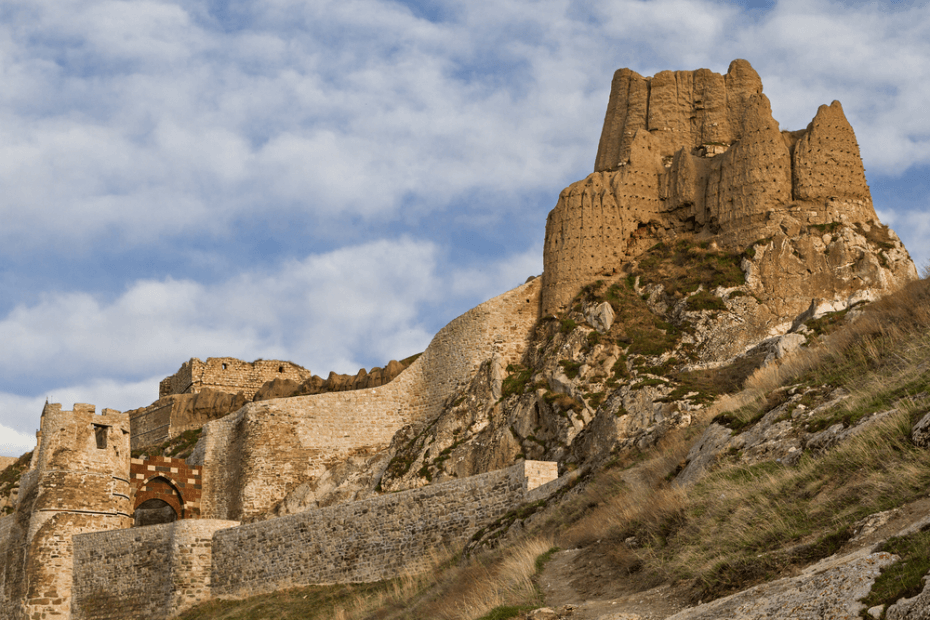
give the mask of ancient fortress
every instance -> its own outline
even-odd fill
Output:
[[[422,569],[436,547],[459,548],[475,531],[525,502],[542,498],[564,483],[555,463],[518,459],[477,475],[380,494],[278,516],[276,510],[302,485],[321,483],[343,464],[384,455],[395,438],[437,421],[483,372],[496,402],[504,369],[523,360],[539,319],[563,311],[584,284],[619,275],[649,247],[687,233],[729,249],[757,248],[744,267],[753,302],[706,343],[705,359],[720,361],[736,355],[761,338],[784,334],[813,299],[839,307],[886,293],[917,273],[900,244],[876,219],[855,138],[838,102],[822,106],[806,130],[780,132],[757,74],[746,61],[736,60],[724,76],[707,70],[664,72],[647,79],[625,68],[615,74],[593,174],[563,191],[546,224],[544,274],[465,313],[440,330],[424,354],[389,382],[366,380],[371,387],[249,402],[270,380],[306,381],[310,372],[288,362],[258,361],[251,364],[230,358],[192,359],[159,385],[159,402],[129,414],[77,404],[71,412],[46,404],[30,468],[22,478],[13,514],[0,518],[0,618],[165,618],[212,597],[238,597],[301,584],[375,581]],[[189,459],[132,459],[130,452],[202,426],[202,435]],[[182,395],[222,400],[231,413],[199,418],[174,402]]]

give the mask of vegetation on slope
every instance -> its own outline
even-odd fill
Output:
[[[328,617],[384,619],[393,618],[504,618],[544,603],[537,588],[535,559],[554,545],[605,555],[631,590],[644,590],[660,583],[674,583],[690,592],[693,602],[708,600],[778,576],[843,549],[864,517],[908,503],[930,491],[930,453],[911,442],[911,426],[930,410],[930,281],[924,279],[867,308],[853,321],[830,321],[816,346],[753,374],[742,392],[708,407],[707,416],[728,424],[734,433],[744,432],[784,401],[790,389],[806,396],[796,401],[812,409],[839,387],[852,396],[803,420],[809,430],[843,422],[847,427],[878,412],[892,412],[831,450],[805,453],[793,467],[775,462],[741,463],[737,455],[724,456],[711,473],[686,490],[673,482],[692,446],[709,420],[669,434],[655,447],[645,451],[628,450],[597,471],[584,473],[579,484],[560,498],[513,514],[479,534],[470,554],[402,588],[390,581],[353,592],[356,598],[332,605]],[[885,544],[903,559],[886,570],[866,601],[870,604],[889,603],[922,587],[928,541],[925,531]],[[512,391],[530,385],[525,368],[512,367]],[[712,380],[721,383],[718,393],[733,390],[725,374],[711,377],[691,376],[688,381]],[[183,618],[249,618],[229,612],[225,615],[187,615]],[[634,307],[634,294],[610,287]],[[743,371],[729,379],[742,381]],[[279,617],[292,617],[274,608]]]

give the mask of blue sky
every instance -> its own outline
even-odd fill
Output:
[[[123,410],[148,404],[157,397],[157,382],[190,357],[284,358],[324,375],[331,370],[350,373],[422,350],[436,331],[455,316],[541,272],[544,223],[562,188],[591,172],[613,71],[626,66],[648,76],[665,69],[726,68],[733,58],[746,58],[757,68],[782,128],[803,129],[821,105],[839,98],[858,136],[878,213],[903,239],[920,266],[930,259],[930,10],[925,2],[734,2],[698,0],[395,2],[376,0],[231,2],[146,0],[4,0],[0,10],[0,454],[20,454],[32,447],[42,402],[87,402]]]

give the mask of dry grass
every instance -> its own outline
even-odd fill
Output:
[[[393,619],[435,618],[445,620],[474,620],[501,606],[515,606],[529,608],[539,606],[540,596],[534,580],[537,572],[537,560],[553,548],[552,538],[538,537],[520,541],[502,551],[494,552],[471,558],[447,569],[430,589],[420,596],[409,598],[402,607],[390,614],[378,613],[365,618]]]
[[[680,516],[687,503],[687,493],[681,488],[669,483],[670,474],[677,472],[691,446],[681,431],[670,434],[638,464],[625,468],[616,468],[603,473],[588,485],[578,503],[590,509],[576,521],[567,526],[559,536],[558,543],[564,547],[584,546],[605,537],[620,539],[635,536],[657,537]]]

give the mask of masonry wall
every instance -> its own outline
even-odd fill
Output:
[[[160,444],[170,438],[171,415],[174,408],[174,400],[164,403],[157,402],[150,406],[132,413],[131,418],[132,435],[131,440],[131,448],[134,450],[141,447]]]
[[[522,463],[513,467],[459,480],[282,517],[218,532],[214,539],[214,568],[212,582],[217,596],[247,596],[279,589],[283,585],[304,585],[322,583],[371,582],[426,570],[431,566],[432,554],[459,547],[476,531],[522,503],[525,496],[526,482]]]
[[[236,522],[208,520],[186,520],[167,524],[77,536],[74,540],[74,577],[72,615],[73,620],[87,620],[157,619],[166,618],[211,597],[212,537],[219,530],[235,526]]]
[[[206,387],[233,393],[242,392],[247,399],[251,399],[264,383],[280,377],[300,382],[311,377],[310,371],[290,362],[277,360],[257,360],[251,363],[229,357],[209,358],[204,362],[195,357],[183,364],[177,373],[161,381],[159,388],[159,398],[174,394],[195,393]]]
[[[375,388],[249,403],[234,414],[205,425],[203,435],[189,463],[203,466],[203,517],[249,521],[271,509],[301,482],[323,474],[329,466],[361,452],[369,453],[387,446],[396,432],[404,425],[438,416],[445,400],[472,377],[477,368],[497,350],[506,364],[520,360],[538,315],[540,281],[539,277],[473,309],[449,323],[435,337],[422,356],[389,384]]]
[[[131,503],[133,510],[146,501],[152,499],[159,499],[172,506],[179,519],[199,518],[201,511],[202,477],[200,468],[188,466],[185,460],[159,456],[137,459],[133,458],[130,463]]]

